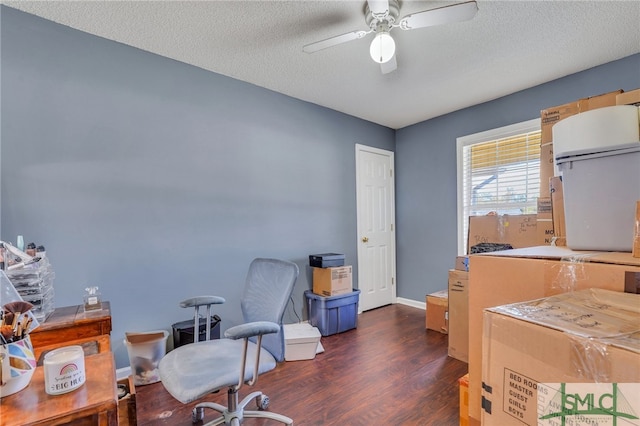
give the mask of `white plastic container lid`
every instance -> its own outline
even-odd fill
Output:
[[[619,105],[617,106],[605,107],[583,112],[561,120],[552,127],[553,147],[554,154],[556,158],[578,150],[598,150],[617,145],[632,143],[640,143],[640,108],[632,105]]]
[[[627,143],[627,144],[607,146],[594,149],[581,149],[573,151],[561,153],[556,156],[556,164],[559,165],[570,162],[577,161],[586,160],[614,155],[620,155],[640,151],[640,143]]]
[[[301,323],[297,324],[287,324],[283,325],[285,340],[289,342],[302,343],[307,343],[319,341],[321,334],[318,328],[312,326],[308,323]]]

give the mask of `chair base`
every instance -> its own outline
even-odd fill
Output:
[[[200,403],[195,406],[192,413],[192,419],[195,424],[204,418],[204,409],[209,408],[221,413],[222,415],[205,424],[205,426],[226,425],[235,425],[239,426],[243,422],[244,418],[266,418],[275,420],[289,426],[293,425],[293,420],[283,415],[265,411],[253,411],[244,409],[252,400],[256,400],[258,406],[264,408],[268,405],[268,397],[260,392],[254,392],[246,396],[238,405],[237,400],[237,393],[230,390],[228,395],[229,401],[229,407],[237,406],[236,410],[230,410],[229,408],[217,403],[207,402]]]

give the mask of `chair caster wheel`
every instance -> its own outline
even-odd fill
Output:
[[[264,395],[263,395],[256,397],[256,402],[258,409],[262,410],[266,410],[268,408],[270,400],[268,396]]]
[[[196,424],[194,423],[202,422],[204,418],[204,408],[202,407],[197,407],[192,410],[192,423]]]

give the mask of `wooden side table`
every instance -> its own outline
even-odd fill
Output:
[[[111,319],[110,303],[106,301],[102,303],[102,310],[84,312],[83,305],[78,305],[56,308],[52,314],[34,330],[30,334],[36,358],[41,365],[43,354],[59,346],[78,345],[83,346],[87,355],[97,353],[110,352],[110,333],[112,328]]]
[[[44,371],[42,366],[37,367],[30,383],[25,389],[12,395],[2,398],[0,413],[0,426],[11,426],[58,425],[70,423],[82,425],[117,426],[118,422],[115,365],[113,355],[109,351],[85,357],[85,367],[86,381],[81,387],[68,393],[60,395],[50,395],[45,392]]]

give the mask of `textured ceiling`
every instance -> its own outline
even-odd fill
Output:
[[[237,1],[2,1],[9,6],[84,31],[244,81],[395,129],[487,101],[601,64],[640,52],[640,1],[505,1],[477,0],[479,10],[474,20],[408,31],[392,30],[397,46],[397,70],[384,76],[368,54],[372,35],[311,54],[302,52],[303,45],[355,30],[368,30],[364,17],[364,1]],[[401,1],[400,16],[456,2]]]

